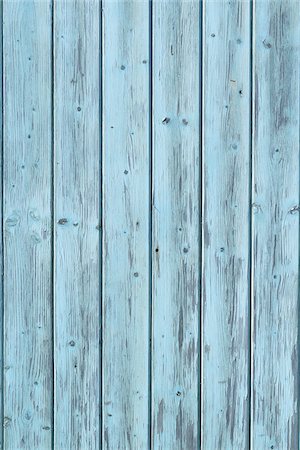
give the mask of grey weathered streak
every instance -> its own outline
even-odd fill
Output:
[[[102,60],[103,72],[103,267],[103,351],[102,355],[103,379],[103,414],[102,441],[104,449],[149,449],[149,263],[149,225],[150,199],[149,186],[150,148],[149,117],[150,111],[149,80],[149,2],[113,2],[104,0],[103,5],[103,56]]]
[[[152,390],[152,442],[155,449],[178,449],[193,450],[197,448],[200,436],[198,411],[200,386],[199,381],[200,360],[199,356],[200,294],[199,284],[200,280],[200,209],[199,205],[200,193],[200,45],[200,5],[198,1],[182,2],[177,0],[169,2],[154,2],[152,39],[153,51],[153,197],[152,211],[153,215],[153,283]]]
[[[203,174],[202,182],[203,204],[202,222],[203,226],[202,256],[203,260],[202,282],[202,446],[206,450],[248,449],[249,411],[249,369],[250,288],[249,265],[250,229],[249,205],[250,201],[250,107],[251,97],[250,74],[250,2],[230,1],[214,2],[209,0],[204,3],[203,16],[203,136],[202,158]]]
[[[276,0],[255,3],[253,27],[254,43],[253,75],[254,79],[253,140],[253,263],[253,367],[252,382],[253,386],[252,401],[252,448],[299,449],[299,342],[298,338],[299,320],[298,292],[299,288],[299,140],[300,48],[300,2]]]
[[[55,229],[54,250],[54,382],[55,389],[54,406],[54,448],[58,450],[98,450],[100,443],[100,291],[100,147],[100,19],[99,2],[95,0],[81,0],[75,1],[61,0],[55,3],[54,14],[54,212]]]
[[[3,122],[4,132],[3,165],[4,261],[4,353],[3,357],[4,383],[3,389],[4,409],[4,450],[18,450],[24,448],[33,450],[50,449],[52,432],[52,317],[51,205],[51,10],[49,1],[29,0],[25,2],[3,1],[3,67],[4,99]]]

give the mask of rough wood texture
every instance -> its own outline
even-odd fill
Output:
[[[100,97],[99,93],[100,79],[100,19],[99,2],[95,0],[80,0],[76,1],[61,0],[55,3],[54,18],[54,162],[55,262],[55,313],[54,317],[55,335],[54,363],[55,367],[54,432],[54,449],[99,450],[100,436],[100,288],[100,232],[99,228],[100,214]]]
[[[4,401],[4,450],[32,449],[31,450],[51,449],[52,411],[52,355],[51,234],[51,11],[49,2],[28,0],[27,2],[15,2],[5,1],[3,5],[4,22],[3,26],[4,88],[4,153],[3,157],[4,233],[4,353],[3,369],[4,385],[3,395]]]
[[[3,188],[0,198],[0,270],[5,270],[0,281],[0,364],[2,372],[0,379],[0,450],[298,450],[300,446],[299,405],[299,346],[300,74],[300,2],[289,0],[3,0],[0,63],[3,85],[3,124],[0,110],[0,141],[3,133],[3,152],[0,159],[0,182]]]
[[[299,120],[300,69],[299,65],[300,3],[288,0],[282,1],[271,1],[257,2],[254,11],[254,95],[253,174],[253,285],[254,291],[253,314],[253,357],[252,448],[297,449],[299,445],[299,361],[298,320],[299,260]]]
[[[202,356],[202,445],[205,450],[244,449],[248,448],[249,409],[249,328],[250,282],[249,271],[250,225],[249,214],[250,192],[250,101],[251,97],[250,74],[250,3],[242,1],[225,1],[219,2],[207,1],[204,6],[203,17],[203,176],[203,248],[202,299],[203,305]]]
[[[149,85],[149,6],[147,2],[119,2],[104,1],[103,6],[103,359],[103,449],[145,449],[149,447],[148,425],[149,393],[149,363],[149,214],[150,208],[149,179],[150,155],[149,142],[149,118],[150,108]]]
[[[200,431],[198,426],[199,378],[199,316],[200,241],[199,236],[200,209],[199,204],[200,192],[199,188],[200,163],[200,97],[199,93],[200,79],[200,50],[199,3],[195,1],[153,2],[153,208],[153,296],[152,409],[152,428],[153,449],[178,449],[193,450],[197,448]]]

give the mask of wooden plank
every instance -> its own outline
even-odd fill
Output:
[[[152,401],[153,405],[152,426],[153,449],[178,449],[195,450],[199,443],[199,372],[200,368],[199,345],[200,308],[199,304],[200,252],[200,189],[200,91],[200,4],[197,0],[187,2],[178,0],[170,2],[153,2],[153,300],[153,360]]]
[[[203,350],[202,363],[202,447],[206,450],[227,449],[225,450],[247,449],[249,442],[249,368],[250,354],[249,329],[250,281],[249,270],[250,226],[250,110],[251,93],[250,78],[250,2],[224,0],[216,2],[207,0],[204,5],[203,18],[203,219],[203,263],[202,284],[203,316],[202,345]]]
[[[101,385],[100,368],[100,235],[99,231],[100,211],[100,12],[100,3],[96,0],[60,0],[55,4],[54,27],[55,50],[54,55],[54,88],[55,218],[56,230],[55,239],[55,351],[54,448],[60,449],[97,450],[100,444],[100,389]]]
[[[39,1],[30,0],[17,2],[3,1],[4,107],[4,219],[5,223],[4,238],[4,362],[4,450],[17,450],[24,448],[33,450],[51,449],[52,443],[52,324],[51,213],[51,16],[50,1]]]
[[[253,287],[254,291],[253,348],[252,448],[297,449],[299,445],[299,349],[298,345],[299,309],[298,299],[299,283],[299,120],[300,69],[299,65],[300,7],[299,2],[287,0],[256,2],[254,12],[254,95],[253,174]]]
[[[150,109],[149,86],[149,6],[148,2],[103,1],[103,7],[103,431],[103,449],[149,449],[148,387],[149,355],[149,216],[150,209],[149,174],[150,161],[149,154],[149,113]]]

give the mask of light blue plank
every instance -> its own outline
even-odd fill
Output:
[[[153,3],[153,205],[153,303],[152,422],[153,449],[175,449],[195,450],[199,444],[199,375],[200,369],[199,344],[200,308],[199,304],[200,260],[200,110],[200,5],[198,1],[182,1],[178,0],[170,2],[159,1]]]
[[[208,0],[204,3],[203,20],[203,214],[203,246],[202,297],[203,306],[202,353],[202,447],[206,450],[228,450],[247,449],[249,444],[249,384],[250,362],[250,278],[249,274],[250,224],[250,170],[251,162],[250,105],[251,99],[250,66],[250,1],[217,1]]]
[[[54,177],[55,190],[54,194],[55,216],[55,313],[54,317],[55,333],[55,352],[54,356],[55,384],[54,415],[54,448],[58,450],[98,450],[100,443],[100,389],[101,385],[100,368],[100,235],[99,229],[100,211],[100,15],[99,2],[95,0],[60,0],[55,3],[54,16],[54,133],[55,170]]]
[[[51,255],[51,12],[50,1],[27,0],[18,2],[4,1],[3,6],[4,107],[4,291],[4,422],[4,450],[30,449],[35,450],[50,450],[52,446],[52,324]]]
[[[149,351],[149,213],[150,209],[149,174],[150,169],[149,128],[150,103],[149,90],[149,3],[145,1],[113,2],[105,0],[103,4],[103,361],[103,449],[149,449],[149,419],[148,414],[149,393],[148,365]]]
[[[286,0],[255,2],[254,17],[254,51],[253,166],[253,309],[253,381],[252,404],[252,449],[272,448],[277,449],[299,449],[299,341],[298,337],[299,317],[299,148],[300,40],[300,2]]]

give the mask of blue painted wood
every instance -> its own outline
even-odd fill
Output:
[[[1,329],[0,364],[3,372],[0,378],[0,448],[4,450],[180,450],[295,450],[299,448],[299,188],[300,3],[293,0],[169,0],[102,0],[3,0],[3,56],[0,49],[0,70],[3,82],[3,143],[0,179],[2,186],[0,264],[3,273],[0,281]]]
[[[4,130],[3,169],[4,269],[4,310],[3,405],[4,450],[30,449],[35,450],[50,449],[52,444],[52,410],[53,386],[52,367],[52,314],[51,201],[51,19],[50,1],[29,0],[25,2],[3,1],[3,79],[4,87],[3,124]]]
[[[150,121],[149,72],[150,63],[149,56],[149,4],[145,2],[113,2],[105,0],[103,4],[103,211],[103,351],[102,359],[103,373],[103,411],[102,440],[104,449],[149,449],[149,286],[150,260],[149,256],[150,220],[150,146],[149,125]]]
[[[54,404],[54,449],[95,450],[100,448],[100,388],[101,384],[100,363],[100,209],[100,23],[99,1],[85,0],[75,1],[61,0],[55,3],[54,14],[54,214],[55,229],[54,252]]]
[[[250,350],[249,332],[250,326],[250,273],[249,269],[250,229],[250,169],[251,163],[250,128],[251,94],[250,71],[250,2],[225,0],[220,2],[208,1],[204,3],[203,20],[203,140],[202,146],[203,168],[202,190],[203,200],[202,222],[203,228],[202,310],[203,314],[202,341],[202,448],[206,450],[227,449],[247,449],[249,441],[249,398]]]
[[[253,27],[254,38],[253,73],[254,78],[253,143],[253,240],[253,342],[252,443],[251,448],[298,449],[299,444],[299,291],[299,143],[300,45],[300,2],[278,0],[255,3]]]
[[[153,7],[153,150],[153,251],[152,255],[153,267],[153,291],[152,409],[152,431],[153,449],[179,449],[194,450],[199,446],[200,431],[199,427],[200,361],[199,348],[200,304],[200,163],[200,6],[198,1],[183,2],[154,2]]]

